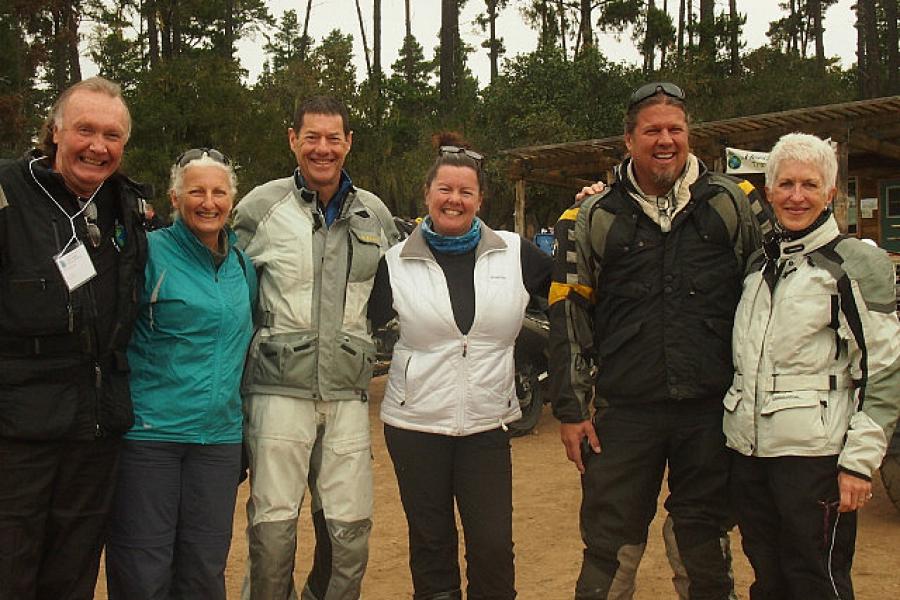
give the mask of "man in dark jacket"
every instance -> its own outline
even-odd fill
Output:
[[[141,288],[147,243],[142,225],[143,189],[117,172],[130,131],[130,118],[118,85],[97,77],[73,85],[58,98],[45,124],[41,150],[0,166],[0,483],[0,599],[91,599],[98,571],[103,531],[111,499],[121,434],[133,423],[125,350],[136,313],[136,290]]]
[[[730,336],[744,262],[759,244],[759,235],[746,193],[735,181],[712,173],[689,151],[688,122],[682,89],[670,83],[652,83],[638,89],[631,97],[625,119],[625,141],[631,157],[618,167],[618,179],[611,187],[564,214],[557,228],[557,268],[551,293],[551,392],[567,455],[582,473],[581,530],[586,549],[575,593],[577,600],[628,597],[629,571],[642,553],[667,465],[670,495],[665,504],[672,518],[677,549],[689,577],[690,598],[725,600],[732,587],[720,535],[728,515],[726,503],[727,460],[722,429],[722,398],[732,379]]]

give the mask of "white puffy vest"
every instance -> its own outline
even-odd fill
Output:
[[[519,235],[507,232],[495,232],[485,227],[476,254],[474,274],[475,300],[475,317],[469,333],[463,336],[454,319],[446,278],[418,230],[405,242],[392,248],[386,255],[395,308],[400,324],[400,337],[395,346],[381,413],[383,422],[396,427],[455,436],[467,435],[496,428],[521,416],[514,385],[514,343],[520,329],[529,297],[522,279]]]

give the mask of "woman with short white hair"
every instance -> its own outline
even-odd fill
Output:
[[[128,353],[136,425],[125,435],[107,548],[106,568],[109,598],[128,600],[181,598],[225,600],[224,572],[231,539],[234,506],[241,467],[242,403],[239,388],[245,354],[252,334],[251,308],[256,291],[256,276],[249,259],[235,246],[236,236],[226,225],[236,194],[235,172],[228,158],[216,149],[200,148],[183,152],[172,167],[169,195],[177,216],[172,226],[149,233],[149,255],[139,317]]]
[[[783,135],[771,152],[766,174],[766,193],[782,230],[781,241],[752,261],[737,311],[733,339],[735,379],[725,398],[724,431],[733,454],[731,489],[744,549],[757,576],[749,591],[751,599],[853,599],[851,567],[855,543],[857,511],[872,497],[871,478],[883,458],[900,409],[900,329],[896,315],[893,267],[885,252],[855,239],[841,236],[830,206],[836,194],[837,157],[828,143],[810,134]]]

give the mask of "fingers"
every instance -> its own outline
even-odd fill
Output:
[[[840,493],[840,497],[839,512],[850,512],[861,509],[873,497],[871,482],[844,472],[841,472],[838,477],[838,481]]]

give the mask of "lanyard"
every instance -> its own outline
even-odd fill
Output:
[[[102,184],[94,191],[84,204],[74,215],[70,216],[68,213],[39,181],[34,172],[33,167],[34,162],[41,160],[43,158],[34,158],[29,163],[29,170],[33,179],[38,186],[51,201],[69,221],[72,234],[58,255],[63,256],[69,248],[73,241],[77,241],[76,229],[74,223],[76,218],[78,218],[91,203],[102,186]]]

